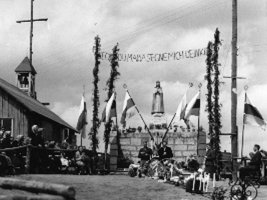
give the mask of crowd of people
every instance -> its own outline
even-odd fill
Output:
[[[196,155],[189,155],[185,162],[179,162],[173,159],[173,153],[171,148],[167,145],[167,141],[163,140],[160,147],[152,149],[148,147],[148,142],[146,141],[143,142],[143,147],[139,151],[138,158],[140,158],[139,164],[135,165],[135,164],[130,165],[129,170],[129,176],[133,177],[134,176],[142,177],[143,175],[151,177],[155,177],[162,178],[168,180],[172,175],[180,173],[182,169],[187,170],[191,172],[198,170],[200,166],[197,160]]]
[[[140,167],[137,176],[141,177],[142,175],[147,173],[149,163],[155,158],[162,162],[164,164],[164,160],[171,160],[173,157],[172,149],[167,146],[167,142],[163,140],[161,147],[158,149],[156,157],[152,149],[148,147],[146,140],[143,144],[144,145],[139,151],[138,158],[140,158],[140,163],[139,161]],[[255,144],[253,148],[253,152],[250,153],[250,158],[246,157],[242,157],[242,161],[249,160],[248,164],[239,168],[240,178],[242,180],[244,180],[246,176],[250,176],[261,177],[262,158],[267,158],[267,152],[261,149],[259,145]],[[215,162],[216,157],[215,152],[211,150],[207,144],[207,152],[205,157],[204,166],[206,172],[212,174],[216,173]],[[189,156],[184,164],[182,162],[180,167],[185,168],[189,171],[197,171],[200,166],[197,159]]]
[[[38,127],[38,125],[32,125],[32,131],[26,139],[23,135],[18,135],[17,137],[13,138],[10,133],[5,131],[4,128],[1,128],[0,137],[0,171],[0,175],[9,174],[20,173],[24,173],[26,168],[26,145],[31,145],[30,162],[30,173],[63,173],[86,174],[90,174],[95,173],[95,169],[96,163],[98,159],[97,154],[90,150],[89,150],[82,146],[77,147],[72,145],[65,141],[59,144],[54,141],[44,141],[42,133],[43,129]],[[13,148],[15,147],[23,147],[21,148]]]

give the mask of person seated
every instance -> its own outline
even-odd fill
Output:
[[[160,160],[164,159],[168,159],[173,157],[173,154],[171,148],[167,146],[167,141],[163,141],[162,143],[162,147],[158,150],[158,153]]]
[[[4,137],[2,141],[2,145],[1,145],[3,149],[7,148],[11,148],[12,147],[12,143],[11,136],[10,132],[5,132],[5,133]]]
[[[83,173],[88,174],[92,174],[92,158],[93,156],[92,151],[91,151],[87,149],[83,149],[82,151],[81,160],[84,164],[84,168]]]
[[[243,167],[242,166],[239,170],[240,174],[240,179],[243,180],[244,180],[246,175],[248,175],[252,172],[256,172],[259,176],[260,174],[260,169],[262,156],[260,150],[260,145],[256,144],[255,144],[253,148],[254,153],[250,153],[251,159],[247,166]]]
[[[0,168],[1,170],[0,175],[14,175],[15,173],[13,164],[11,158],[4,152],[3,151],[0,155]]]
[[[80,146],[79,145],[78,150],[75,155],[76,163],[76,164],[78,168],[79,172],[81,172],[81,171],[85,166],[85,164],[82,159],[83,159],[83,148],[84,147]]]
[[[147,162],[148,161],[151,159],[153,153],[152,149],[147,146],[147,141],[144,141],[143,146],[144,144],[143,149],[142,147],[139,151],[138,158],[142,159],[140,160],[140,164],[141,172],[140,170],[138,176],[141,177],[141,173],[145,173],[146,169],[145,170],[145,165]]]
[[[5,131],[4,127],[1,127],[0,132],[0,149],[4,148],[2,146],[2,142],[4,138],[5,132]]]
[[[12,155],[10,155],[10,157],[11,159],[16,172],[23,173],[25,169],[25,162],[24,155],[25,155],[23,151],[19,150],[14,150],[16,151],[12,151]],[[12,147],[16,147],[23,146],[24,144],[24,136],[22,135],[18,135],[14,141],[13,139],[12,146]]]
[[[186,158],[186,162],[187,170],[191,171],[189,172],[194,172],[198,171],[198,170],[200,166],[197,160],[197,155],[191,154],[193,155],[191,155]]]

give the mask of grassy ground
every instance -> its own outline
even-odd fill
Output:
[[[193,195],[185,192],[183,188],[168,184],[163,183],[159,183],[155,180],[147,179],[131,178],[127,176],[121,175],[95,176],[87,176],[65,175],[23,175],[14,178],[19,178],[29,180],[34,180],[46,182],[65,184],[74,186],[77,192],[76,199],[79,200],[87,199],[94,200],[148,200],[152,199],[155,200],[178,200],[190,200],[192,199],[205,200],[210,198],[200,195]],[[262,186],[259,190],[259,196],[257,199],[261,200],[266,199],[267,191],[267,186]],[[19,191],[11,190],[4,190],[0,189],[0,195],[15,193],[24,193]]]

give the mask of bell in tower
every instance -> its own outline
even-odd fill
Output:
[[[163,93],[162,89],[160,85],[160,81],[157,81],[156,84],[155,91],[153,95],[152,108],[151,114],[154,116],[160,116],[164,114],[164,106],[163,97]]]
[[[30,62],[29,58],[27,57],[24,58],[24,59],[18,66],[15,70],[17,77],[16,76],[17,87],[21,90],[26,93],[31,97],[36,99],[35,82],[35,77],[37,73],[36,71]]]

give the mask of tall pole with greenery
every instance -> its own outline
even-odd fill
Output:
[[[219,92],[220,86],[220,82],[219,78],[220,74],[219,67],[220,65],[218,61],[219,55],[219,48],[221,44],[220,39],[220,33],[217,28],[214,35],[214,43],[210,42],[208,43],[206,64],[207,66],[206,72],[207,88],[208,93],[207,94],[207,102],[206,111],[208,112],[209,128],[210,144],[209,144],[211,149],[214,153],[215,157],[215,167],[217,175],[220,171],[220,162],[221,158],[220,145],[221,123],[221,105],[219,101],[220,91]]]
[[[213,111],[213,100],[212,102],[213,89],[212,84],[213,86],[212,75],[213,70],[212,61],[213,52],[212,47],[213,46],[212,42],[209,42],[207,47],[207,51],[206,68],[206,75],[207,87],[207,91],[208,93],[206,95],[207,100],[206,111],[208,112],[208,116],[209,130],[208,134],[212,137],[214,132],[213,129],[214,118]]]
[[[101,37],[97,36],[95,38],[94,54],[95,60],[95,65],[93,71],[94,80],[93,81],[94,88],[93,93],[93,111],[92,126],[91,131],[92,149],[95,153],[97,148],[98,148],[98,144],[99,142],[97,137],[98,129],[100,125],[100,121],[98,117],[100,101],[99,100],[99,92],[98,85],[99,79],[98,75],[99,73],[100,57],[101,59],[100,50],[101,47],[100,42],[100,38]]]
[[[119,64],[118,57],[119,48],[118,47],[118,43],[117,46],[116,44],[112,50],[112,53],[110,58],[110,62],[111,68],[110,76],[106,83],[108,92],[107,93],[107,101],[110,99],[115,89],[115,82],[118,78],[120,74],[118,71]],[[106,119],[108,120],[106,124],[105,125],[104,137],[105,147],[105,159],[107,162],[106,156],[109,143],[111,128],[111,126],[112,124],[110,119]],[[116,127],[117,125],[117,116],[116,118]]]
[[[218,29],[216,29],[214,37],[213,54],[212,60],[214,71],[214,94],[213,98],[214,104],[213,110],[214,116],[214,149],[216,157],[216,162],[215,160],[216,165],[216,169],[217,173],[219,173],[220,167],[221,154],[220,149],[220,142],[221,126],[222,128],[221,121],[221,105],[219,101],[220,90],[219,92],[220,82],[219,77],[220,73],[219,68],[220,64],[218,63],[219,51],[219,47],[221,44],[220,37],[220,33]]]

